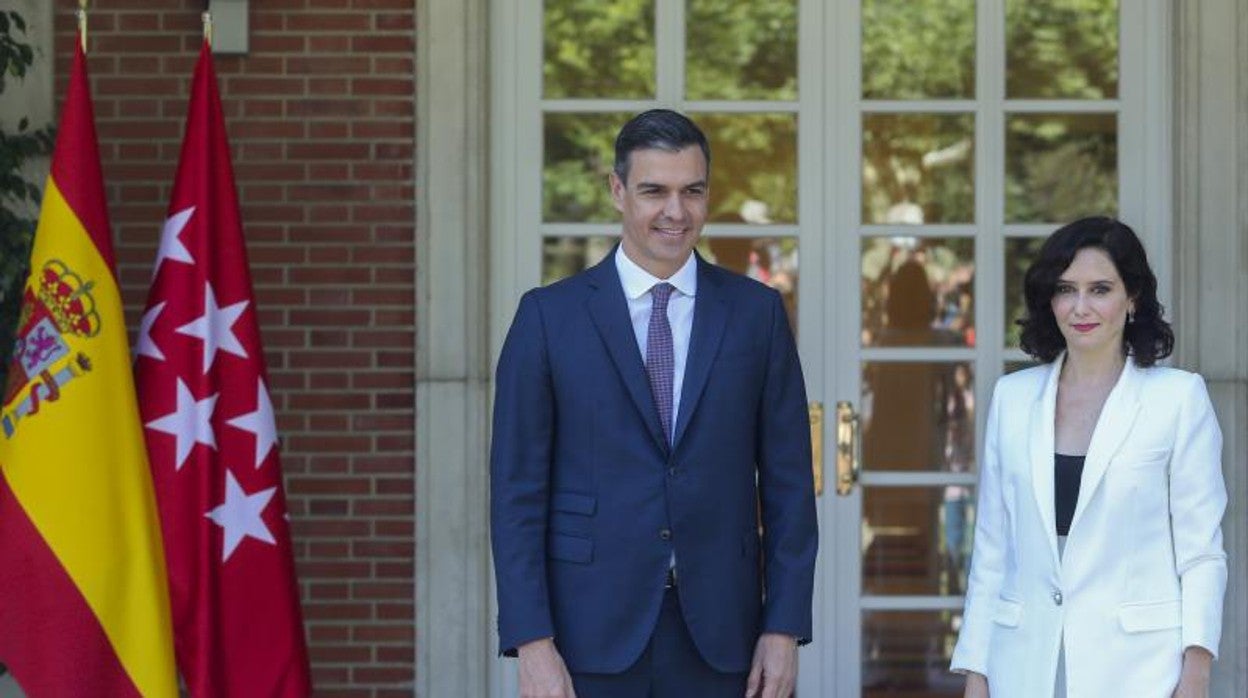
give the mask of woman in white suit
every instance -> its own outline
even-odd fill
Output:
[[[967,675],[967,698],[1107,698],[1202,698],[1207,695],[1210,666],[1218,651],[1227,568],[1219,525],[1228,502],[1221,469],[1221,435],[1201,376],[1154,365],[1172,351],[1173,337],[1156,297],[1156,282],[1139,239],[1127,225],[1109,218],[1087,218],[1061,228],[1048,239],[1025,277],[1027,316],[1022,322],[1022,348],[1045,364],[1002,377],[995,388],[987,424],[971,570],[962,625],[951,668]]]

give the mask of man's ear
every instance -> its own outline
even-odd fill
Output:
[[[626,186],[615,171],[609,172],[609,186],[614,204],[617,211],[623,212],[624,208],[624,197]]]

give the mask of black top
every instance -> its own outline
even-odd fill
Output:
[[[1060,454],[1055,454],[1055,503],[1057,535],[1062,536],[1068,535],[1079,494],[1081,476],[1086,456],[1076,456]]]

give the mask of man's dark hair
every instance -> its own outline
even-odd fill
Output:
[[[1144,247],[1132,229],[1120,221],[1106,217],[1089,217],[1072,222],[1053,233],[1044,243],[1038,256],[1025,273],[1024,288],[1027,316],[1018,322],[1022,329],[1020,345],[1024,351],[1043,362],[1051,362],[1065,349],[1066,343],[1052,311],[1051,300],[1062,273],[1070,266],[1079,250],[1086,248],[1100,249],[1109,256],[1123,281],[1128,297],[1134,300],[1134,319],[1125,326],[1123,334],[1123,350],[1138,366],[1149,367],[1172,352],[1174,340],[1172,329],[1162,316],[1164,311],[1157,298],[1157,281],[1149,265]]]
[[[620,131],[615,142],[614,172],[626,184],[630,165],[629,157],[633,151],[647,149],[659,149],[670,152],[677,152],[695,144],[702,150],[709,174],[711,156],[708,142],[704,134],[692,120],[677,112],[666,109],[652,109],[634,116]]]

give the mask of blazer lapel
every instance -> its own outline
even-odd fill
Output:
[[[632,326],[627,303],[619,277],[614,265],[613,253],[587,272],[591,287],[595,289],[588,301],[589,312],[630,396],[656,444],[665,451],[669,448],[663,434],[657,408],[645,373],[644,362],[637,348],[637,339]]]
[[[1132,426],[1139,409],[1138,393],[1140,385],[1139,372],[1131,358],[1127,357],[1125,364],[1115,385],[1102,408],[1090,442],[1080,483],[1079,494],[1071,525],[1073,531],[1105,473],[1113,456],[1124,442]]]
[[[673,441],[674,446],[679,443],[691,420],[709,376],[710,371],[727,323],[728,314],[728,300],[725,296],[720,279],[713,268],[698,255],[698,280],[689,348],[684,373],[681,397]]]
[[[1032,410],[1030,427],[1028,431],[1030,440],[1029,447],[1032,484],[1032,489],[1043,524],[1053,561],[1056,565],[1060,558],[1057,547],[1055,501],[1055,418],[1057,383],[1065,357],[1064,353],[1052,365],[1044,388]]]

